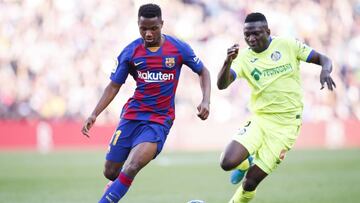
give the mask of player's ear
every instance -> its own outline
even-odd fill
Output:
[[[271,32],[269,28],[266,28],[266,32],[270,37]]]

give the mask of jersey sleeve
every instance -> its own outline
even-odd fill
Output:
[[[183,59],[183,63],[192,69],[192,71],[197,72],[195,73],[200,73],[203,67],[204,66],[202,62],[195,54],[193,50],[187,43],[183,42],[181,44],[182,48],[181,53],[182,51]]]
[[[114,82],[118,84],[122,84],[125,83],[126,80],[129,73],[130,65],[131,51],[128,47],[126,48],[125,48],[117,58],[117,61],[116,66],[112,71],[110,77],[110,79]]]
[[[294,50],[298,60],[305,61],[307,62],[310,59],[313,52],[313,49],[304,43],[296,39],[289,39],[288,42],[293,51]]]

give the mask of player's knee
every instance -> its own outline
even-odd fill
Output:
[[[127,175],[132,176],[134,177],[141,169],[142,168],[142,164],[139,162],[131,162],[124,167],[124,171]]]
[[[255,190],[258,184],[258,182],[254,179],[250,178],[246,178],[243,183],[243,189],[246,191],[251,191]]]
[[[223,170],[227,171],[231,170],[236,167],[236,163],[233,163],[235,162],[225,157],[223,157],[220,162],[220,165]]]
[[[109,168],[105,168],[103,172],[104,176],[108,179],[112,181],[114,181],[118,176],[118,171],[117,171],[114,169]]]

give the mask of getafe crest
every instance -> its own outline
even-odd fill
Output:
[[[165,66],[168,68],[173,68],[175,65],[175,58],[173,57],[167,57],[169,58],[165,58]]]
[[[278,61],[281,57],[281,53],[278,51],[276,51],[271,54],[271,59],[274,61]]]

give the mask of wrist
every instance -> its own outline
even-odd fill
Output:
[[[202,102],[203,103],[208,104],[209,106],[210,102],[208,99],[203,99]]]
[[[233,60],[232,57],[227,57],[225,60],[225,64],[231,64]]]

